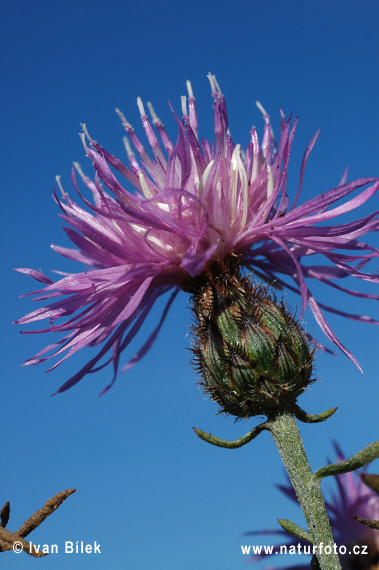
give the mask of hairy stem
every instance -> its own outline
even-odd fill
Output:
[[[286,468],[304,514],[308,527],[309,535],[314,548],[321,570],[340,570],[341,568],[337,554],[334,550],[334,541],[319,483],[313,476],[298,428],[295,417],[293,413],[282,413],[266,422],[266,428],[270,431]]]

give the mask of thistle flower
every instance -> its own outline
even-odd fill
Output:
[[[360,474],[356,472],[336,475],[337,491],[331,492],[330,499],[325,502],[330,521],[335,543],[339,549],[342,570],[375,570],[379,564],[379,531],[365,526],[353,518],[358,516],[368,520],[379,520],[379,496],[370,487],[366,485],[362,477],[363,470]],[[268,530],[248,532],[244,535],[278,535],[289,538],[287,532],[283,531]],[[278,485],[281,491],[298,504],[292,485]],[[297,548],[298,543],[303,547],[312,548],[308,543],[298,538],[292,538],[286,544],[288,552],[291,546]],[[338,446],[334,444],[338,463],[346,459]],[[305,570],[309,568],[309,564],[292,567],[298,570]],[[360,547],[359,554],[354,554],[354,547]],[[280,550],[280,546],[273,546],[273,552]],[[263,554],[254,558],[253,562],[266,555]],[[361,554],[362,546],[366,546],[365,554]],[[302,552],[308,552],[305,548]]]
[[[152,121],[160,138],[160,143],[147,117],[141,100],[137,99],[142,121],[152,153],[151,157],[124,116],[118,111],[129,138],[124,140],[129,161],[128,167],[93,140],[83,125],[82,142],[95,170],[94,181],[86,176],[78,164],[74,167],[93,197],[93,204],[79,190],[74,168],[71,181],[87,209],[75,203],[63,189],[58,178],[62,197],[54,196],[67,226],[64,230],[77,249],[52,245],[57,253],[84,265],[84,270],[53,282],[39,270],[17,269],[46,285],[35,292],[38,300],[50,303],[17,320],[17,324],[27,324],[48,318],[51,326],[28,333],[61,332],[64,337],[27,361],[29,365],[43,362],[54,356],[61,358],[50,370],[83,347],[99,347],[98,351],[85,366],[57,391],[65,391],[84,377],[112,362],[114,369],[113,383],[117,374],[120,356],[138,332],[155,301],[170,290],[172,294],[166,304],[160,321],[135,356],[124,366],[123,370],[138,362],[154,342],[175,296],[184,283],[202,273],[211,260],[222,260],[230,254],[239,256],[241,267],[253,269],[261,278],[300,293],[302,315],[308,304],[325,335],[359,366],[352,354],[346,349],[327,323],[323,311],[330,311],[358,321],[378,323],[371,318],[349,314],[317,302],[308,286],[309,279],[315,279],[350,295],[375,299],[379,296],[343,288],[335,282],[348,276],[378,283],[379,277],[365,272],[365,266],[379,251],[360,241],[361,236],[378,229],[378,212],[352,222],[330,225],[325,223],[362,205],[379,190],[379,179],[364,178],[348,183],[345,176],[338,186],[298,205],[306,164],[319,133],[313,137],[305,151],[301,166],[299,187],[290,200],[287,190],[287,172],[297,121],[281,115],[281,131],[279,145],[275,143],[268,115],[260,105],[266,123],[261,143],[254,127],[250,130],[250,140],[245,151],[231,140],[224,97],[214,76],[209,75],[214,103],[215,143],[199,138],[195,99],[188,81],[188,111],[186,97],[182,98],[182,121],[174,114],[178,130],[177,143],[172,143],[162,123],[148,103]],[[359,193],[335,208],[330,206],[360,189]],[[325,258],[325,265],[310,262],[318,253]]]

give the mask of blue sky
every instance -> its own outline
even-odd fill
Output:
[[[136,97],[151,101],[174,138],[175,127],[167,100],[179,111],[186,80],[190,78],[197,101],[201,133],[211,137],[213,120],[207,72],[215,73],[226,97],[233,139],[245,146],[253,123],[262,133],[263,121],[254,103],[258,98],[270,114],[274,129],[279,133],[279,110],[300,116],[291,163],[290,181],[296,189],[302,153],[317,128],[322,132],[310,159],[303,188],[303,201],[336,185],[348,164],[350,179],[378,175],[378,4],[374,0],[298,1],[175,2],[75,1],[4,1],[0,7],[2,148],[0,157],[3,189],[2,250],[2,405],[3,445],[0,502],[11,501],[10,530],[14,530],[49,498],[62,489],[77,487],[77,492],[31,536],[33,543],[58,543],[60,553],[38,561],[12,552],[2,554],[8,568],[95,568],[233,570],[246,567],[239,545],[252,541],[241,536],[244,531],[275,527],[277,518],[292,518],[301,525],[301,514],[273,487],[284,480],[280,459],[267,433],[240,450],[230,451],[212,447],[197,439],[191,428],[195,426],[230,440],[241,436],[254,426],[215,415],[216,407],[199,393],[189,355],[191,318],[186,294],[179,295],[153,348],[140,364],[120,377],[111,391],[101,398],[97,396],[109,381],[110,370],[104,369],[61,396],[50,395],[89,358],[88,353],[75,356],[53,372],[44,375],[45,366],[21,368],[22,361],[53,341],[52,337],[23,335],[10,322],[35,308],[29,297],[19,300],[19,296],[35,288],[33,280],[11,270],[15,267],[39,268],[51,276],[50,270],[76,271],[76,267],[50,250],[50,243],[68,245],[51,194],[58,173],[69,191],[71,162],[79,161],[88,174],[92,171],[78,136],[81,121],[86,123],[91,135],[114,154],[124,158],[123,129],[114,110],[118,106],[141,134]],[[377,438],[378,420],[377,348],[379,327],[352,323],[334,315],[328,320],[346,345],[354,352],[364,371],[363,377],[347,358],[319,353],[316,374],[320,381],[299,400],[311,414],[339,405],[336,417],[321,425],[301,427],[313,469],[319,467],[332,452],[332,440],[337,439],[348,456]],[[343,298],[320,288],[320,298],[343,309],[379,318],[378,303]],[[63,554],[65,540],[101,543],[101,555]],[[322,340],[311,316],[306,314],[307,328]],[[145,331],[155,324],[160,306],[156,307],[145,326]],[[362,216],[378,206],[377,199],[362,209]],[[274,560],[279,566],[295,560]],[[379,272],[378,261],[370,269]],[[134,354],[137,342],[125,358]],[[379,462],[370,469],[379,472]],[[378,235],[370,243],[379,245]]]

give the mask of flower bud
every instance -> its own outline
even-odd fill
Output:
[[[311,381],[313,353],[303,331],[282,301],[278,303],[270,297],[267,287],[253,285],[249,279],[241,277],[237,259],[230,257],[222,261],[212,261],[200,276],[192,280],[187,289],[193,293],[192,301],[196,324],[193,330],[195,341],[193,349],[195,363],[202,377],[199,383],[203,388],[221,408],[220,413],[231,414],[241,419],[257,415],[271,416],[283,410],[288,410]]]

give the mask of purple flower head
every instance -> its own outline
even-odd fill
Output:
[[[149,154],[122,113],[118,111],[128,136],[125,143],[129,167],[108,152],[89,136],[85,126],[82,141],[96,173],[93,180],[87,177],[77,164],[72,172],[72,182],[85,208],[74,202],[59,184],[62,197],[54,196],[66,224],[65,231],[77,249],[52,246],[55,251],[84,265],[84,271],[68,275],[54,283],[38,270],[18,269],[46,285],[33,293],[46,305],[16,321],[20,325],[49,318],[49,327],[31,333],[54,331],[64,333],[60,341],[45,348],[25,364],[38,364],[56,355],[60,359],[50,370],[83,347],[94,346],[99,348],[91,360],[57,391],[65,391],[84,377],[112,362],[114,370],[112,385],[118,372],[120,355],[140,329],[150,309],[159,297],[172,290],[159,323],[134,357],[124,366],[123,371],[142,358],[154,341],[175,296],[185,282],[201,273],[211,259],[222,259],[231,254],[239,256],[241,265],[254,270],[259,276],[300,293],[302,301],[302,315],[308,304],[325,335],[358,365],[354,358],[332,331],[325,318],[323,310],[335,312],[356,320],[375,322],[369,317],[351,315],[318,303],[308,287],[309,278],[313,278],[354,296],[378,299],[379,295],[370,295],[343,288],[335,282],[348,276],[378,283],[379,277],[364,272],[365,266],[379,251],[360,241],[360,237],[379,228],[378,212],[349,223],[326,225],[331,220],[362,205],[379,190],[379,179],[363,178],[347,184],[344,178],[338,186],[298,205],[307,160],[317,138],[317,132],[306,149],[301,166],[299,187],[290,199],[287,190],[287,174],[291,149],[297,123],[281,114],[281,131],[279,145],[275,143],[268,115],[262,108],[265,126],[261,142],[254,127],[250,130],[250,141],[245,151],[231,140],[224,97],[214,76],[209,75],[214,103],[215,142],[199,139],[195,100],[188,81],[188,110],[186,98],[182,98],[182,120],[173,111],[179,135],[175,146],[149,103],[154,131],[139,98],[138,103],[142,122],[151,150]],[[90,202],[78,187],[76,171],[94,199]],[[312,264],[311,260],[317,253],[324,257],[324,265]],[[340,206],[333,206],[340,199],[347,199]]]
[[[330,521],[335,543],[339,549],[341,566],[343,570],[374,570],[379,563],[379,531],[365,526],[354,519],[355,515],[368,520],[379,520],[379,496],[365,484],[357,472],[336,475],[337,490],[331,493],[329,500],[325,502],[327,511]],[[300,544],[302,553],[313,552],[308,542],[293,537],[281,544],[286,544],[288,550]],[[285,539],[290,537],[284,530],[267,530],[265,531],[254,531],[245,533],[245,535],[276,535],[281,536]],[[279,489],[292,500],[299,504],[292,486],[288,481],[288,485],[278,485]],[[334,444],[338,463],[346,459],[337,444]],[[309,564],[301,566],[296,566],[297,570],[305,570],[309,568]],[[250,560],[255,562],[266,555],[263,553]],[[280,545],[273,546],[273,552],[280,551]],[[362,546],[366,546],[365,554],[361,554]],[[355,550],[356,554],[354,556],[354,547],[360,546],[359,550]],[[347,551],[344,555],[344,546]]]

